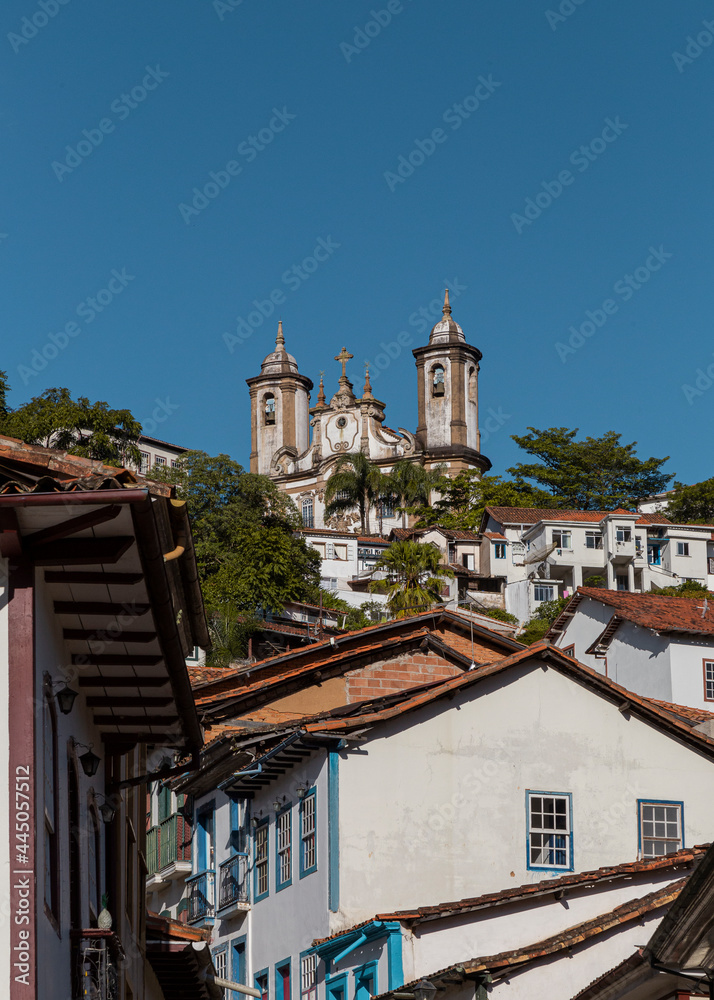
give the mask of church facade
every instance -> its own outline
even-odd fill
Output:
[[[251,396],[251,442],[250,471],[268,476],[296,502],[306,527],[359,531],[358,512],[324,519],[325,485],[342,455],[361,451],[386,474],[399,459],[411,459],[428,469],[442,465],[451,477],[468,468],[486,472],[492,464],[481,452],[478,419],[478,379],[481,351],[467,343],[462,329],[452,317],[447,289],[441,318],[431,331],[428,344],[413,351],[417,370],[418,425],[415,432],[401,428],[394,430],[385,424],[385,403],[374,397],[367,368],[361,396],[357,396],[347,374],[347,364],[353,357],[344,347],[335,359],[342,367],[337,390],[328,401],[321,372],[316,403],[311,407],[312,380],[300,373],[295,358],[286,351],[281,321],[278,327],[275,349],[262,362],[260,374],[246,380]],[[370,526],[384,534],[401,524],[401,515],[385,503]]]

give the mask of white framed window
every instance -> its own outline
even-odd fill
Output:
[[[151,457],[150,453],[142,451],[140,454],[141,461],[140,462],[140,470],[141,474],[145,474],[149,471],[151,462]]]
[[[171,468],[177,468],[179,465],[178,461],[172,459],[170,464],[171,466]]]
[[[307,498],[302,501],[302,520],[303,526],[312,528],[314,525],[314,506],[312,498]]]
[[[617,543],[624,543],[631,542],[632,538],[632,531],[630,526],[616,526],[616,539]]]
[[[314,789],[302,799],[300,806],[300,834],[301,840],[300,873],[301,877],[314,871],[317,867],[316,844],[316,792]]]
[[[167,464],[167,460],[164,456],[156,455],[155,460],[155,466],[160,467],[165,467]]]
[[[586,548],[593,549],[603,549],[603,538],[601,533],[596,531],[585,531],[586,544]]]
[[[216,976],[223,979],[227,979],[227,951],[224,947],[222,950],[213,953],[213,962]]]
[[[511,547],[512,551],[512,563],[515,565],[522,564],[525,557],[525,545],[522,541],[517,541],[512,543]]]
[[[690,556],[689,546],[689,542],[677,541],[677,556]]]
[[[292,878],[292,806],[290,805],[277,815],[276,822],[277,864],[277,890],[291,884]]]
[[[704,698],[708,701],[714,701],[714,661],[704,660],[703,662],[704,680]]]
[[[571,793],[547,793],[527,791],[528,838],[528,849],[527,868],[532,869],[551,869],[572,870],[572,860],[571,807]]]
[[[558,549],[564,549],[568,550],[572,549],[572,535],[570,530],[554,529],[552,535],[552,540]]]
[[[494,542],[494,559],[506,559],[506,542]]]
[[[301,972],[301,1000],[317,1000],[317,955],[314,954],[301,957],[300,974]]]
[[[683,847],[683,825],[682,820],[683,804],[675,802],[638,800],[640,855],[644,858],[660,856],[674,853]]]
[[[321,586],[326,590],[333,591],[337,591],[338,588],[337,583],[337,578],[321,578]]]
[[[268,850],[269,840],[269,830],[268,821],[264,820],[255,830],[254,839],[254,878],[255,882],[254,891],[255,901],[269,894],[269,854]]]
[[[535,583],[533,591],[534,599],[535,604],[554,600],[555,594],[555,589],[553,585]]]

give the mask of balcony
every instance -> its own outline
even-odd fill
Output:
[[[215,893],[215,870],[208,870],[185,881],[189,892],[188,923],[210,926],[214,923],[215,907],[214,903]]]
[[[219,913],[223,917],[235,912],[244,912],[250,909],[248,877],[248,854],[240,853],[233,856],[219,866],[219,884],[218,907]]]
[[[191,872],[191,823],[180,813],[175,813],[147,831],[146,853],[148,884],[154,885],[183,877]]]

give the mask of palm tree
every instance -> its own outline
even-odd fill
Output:
[[[325,493],[326,508],[324,513],[328,519],[335,514],[357,509],[360,516],[362,535],[368,535],[370,530],[369,519],[370,507],[385,495],[385,478],[377,467],[361,452],[345,454],[338,461],[334,471],[327,482]]]
[[[401,618],[426,610],[441,601],[441,591],[444,579],[455,576],[450,568],[441,564],[441,553],[438,547],[431,543],[423,543],[407,540],[392,543],[374,567],[375,571],[381,569],[387,572],[387,580],[374,581],[369,585],[372,591],[386,592],[388,596],[387,604],[392,617]]]
[[[402,527],[406,529],[406,508],[418,502],[428,505],[430,498],[431,491],[443,474],[447,466],[441,465],[429,470],[413,460],[405,459],[400,459],[394,466],[388,476],[388,488],[391,494],[399,503],[402,515]]]

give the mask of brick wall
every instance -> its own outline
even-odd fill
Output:
[[[431,682],[446,679],[462,672],[459,668],[432,652],[418,650],[345,674],[347,704],[374,698]]]

